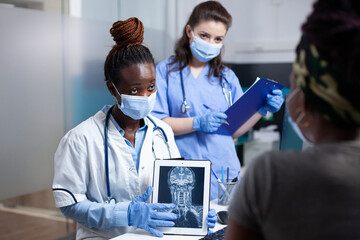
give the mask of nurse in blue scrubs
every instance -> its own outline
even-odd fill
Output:
[[[279,110],[283,102],[281,90],[273,90],[272,94],[268,95],[266,104],[230,137],[213,133],[225,122],[227,117],[224,112],[243,94],[239,81],[234,72],[225,66],[221,59],[221,52],[225,36],[231,24],[232,18],[225,8],[217,1],[209,1],[201,3],[195,7],[183,31],[182,37],[178,41],[175,47],[175,55],[168,59],[161,61],[156,68],[156,76],[157,100],[152,114],[169,124],[174,132],[177,146],[182,156],[187,159],[200,160],[211,160],[213,169],[220,178],[222,173],[221,168],[230,170],[229,178],[235,178],[240,170],[240,164],[235,148],[233,139],[238,137],[245,133],[268,111],[273,113]],[[218,185],[214,176],[211,178],[211,199],[217,198]]]

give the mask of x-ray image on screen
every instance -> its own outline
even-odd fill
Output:
[[[176,205],[175,209],[169,210],[179,216],[177,220],[175,220],[175,227],[194,228],[202,228],[203,210],[204,178],[204,168],[198,167],[174,167],[162,166],[160,169],[160,176],[159,187],[158,202],[163,203],[173,203]]]

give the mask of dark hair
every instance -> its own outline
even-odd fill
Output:
[[[179,62],[179,66],[176,66],[169,70],[169,72],[176,70],[181,70],[187,66],[190,61],[192,56],[189,43],[189,39],[186,33],[186,25],[190,25],[192,29],[195,27],[203,20],[207,21],[212,20],[217,22],[221,22],[225,24],[228,30],[232,23],[232,17],[228,12],[219,2],[215,1],[208,1],[199,4],[195,7],[188,20],[184,28],[182,36],[177,42],[175,46],[175,56],[173,56],[172,60],[169,64],[170,66],[175,63]],[[221,58],[221,54],[220,54],[209,62],[209,76],[213,74],[217,77],[221,76],[221,71],[225,68]]]
[[[326,67],[337,82],[339,95],[343,96],[360,112],[360,0],[318,0],[314,5],[313,11],[308,17],[306,21],[302,26],[302,30],[310,43],[314,44],[320,56],[327,63]],[[307,99],[310,106],[316,104],[314,99]]]
[[[153,56],[148,48],[142,45],[143,40],[144,28],[142,23],[138,18],[133,17],[123,21],[119,21],[115,22],[110,30],[111,35],[116,43],[112,48],[109,53],[106,59],[104,66],[105,80],[110,80],[117,86],[119,78],[119,73],[122,68],[141,63],[151,63],[155,65]]]

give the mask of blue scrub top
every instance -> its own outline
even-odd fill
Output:
[[[168,71],[171,67],[167,66],[171,59],[167,59],[160,62],[156,67],[156,79],[157,97],[156,104],[151,114],[161,119],[168,117],[193,117],[203,115],[208,111],[203,105],[204,104],[212,109],[224,112],[228,109],[229,104],[224,95],[221,83],[219,77],[212,76],[208,76],[209,67],[207,63],[197,78],[195,78],[187,66],[182,71],[184,84],[184,88],[187,102],[191,109],[186,113],[181,112],[181,108],[183,101],[183,97],[180,76],[180,71],[173,71],[167,76]],[[224,180],[226,177],[226,168],[230,170],[229,178],[234,179],[240,170],[240,163],[236,151],[234,142],[231,136],[196,131],[185,135],[175,136],[176,143],[182,157],[189,160],[211,160],[212,166],[218,177],[222,178],[221,166],[224,170]],[[229,98],[229,90],[231,89],[233,104],[243,93],[239,81],[234,72],[228,68],[223,69],[223,75],[229,83],[230,87],[225,81],[225,92]],[[218,184],[213,174],[211,177],[211,199],[218,198]]]

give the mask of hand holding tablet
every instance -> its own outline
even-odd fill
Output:
[[[158,237],[162,237],[163,233],[155,228],[159,226],[166,227],[171,227],[175,225],[173,221],[179,217],[175,214],[166,212],[155,212],[158,210],[165,210],[172,209],[176,206],[174,204],[146,203],[147,200],[150,196],[152,192],[152,187],[150,186],[144,193],[144,194],[134,199],[130,204],[128,209],[129,219],[129,226],[134,226],[145,230],[153,234]]]

